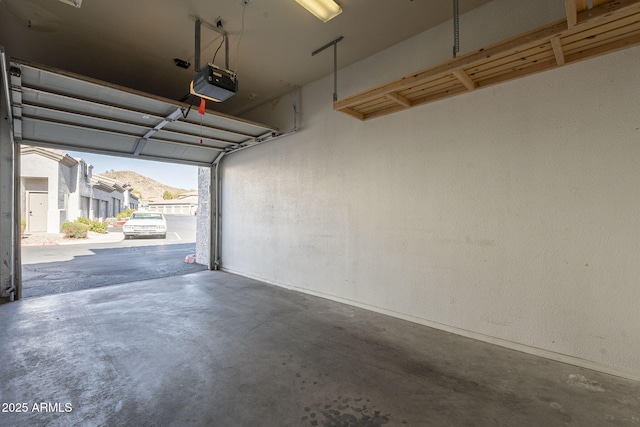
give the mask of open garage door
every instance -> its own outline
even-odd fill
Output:
[[[0,160],[0,206],[3,210],[0,240],[1,265],[7,267],[0,269],[0,300],[21,298],[20,253],[18,196],[20,167],[18,148],[20,143],[36,146],[48,147],[108,155],[209,167],[223,154],[259,143],[279,135],[275,128],[207,110],[201,115],[198,110],[199,98],[193,97],[195,106],[154,96],[126,88],[15,59],[10,60],[8,76],[5,72],[4,51],[0,48],[2,63],[2,105],[4,121],[0,127],[0,151],[3,155]]]
[[[144,93],[14,59],[10,63],[10,74],[14,123],[14,137],[16,142],[34,145],[159,161],[165,161],[202,166],[210,166],[221,151],[231,150],[277,133],[277,129],[207,110],[203,116],[191,105],[157,97]]]

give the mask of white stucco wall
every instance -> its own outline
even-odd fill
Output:
[[[332,75],[306,86],[301,91],[301,130],[295,135],[229,156],[222,163],[222,266],[229,271],[365,307],[484,340],[640,380],[640,319],[638,278],[640,274],[640,136],[640,47],[616,53],[363,123],[331,109]],[[563,14],[562,3],[495,1],[461,19],[466,34],[481,46],[552,21]],[[411,72],[412,68],[377,81],[389,64],[404,63],[429,53],[431,38],[450,47],[448,24],[340,71],[341,97]],[[249,114],[249,118],[280,126],[290,123],[290,108],[273,109],[268,105]],[[488,30],[496,18],[507,30]]]
[[[27,178],[47,178],[48,180],[47,218],[47,232],[52,233],[59,233],[61,224],[66,216],[66,211],[64,208],[64,192],[60,189],[67,189],[65,182],[60,178],[64,176],[62,168],[67,169],[56,161],[36,154],[21,155],[21,176]],[[23,194],[22,207],[24,211],[22,215],[28,221],[27,205],[26,194]]]
[[[62,164],[58,164],[58,185],[56,189],[57,193],[60,216],[59,222],[57,226],[58,232],[64,222],[76,220],[80,212],[79,207],[78,180],[78,165],[68,167]]]

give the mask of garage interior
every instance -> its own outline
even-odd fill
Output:
[[[2,126],[0,136],[0,281],[3,298],[18,300],[1,305],[1,402],[28,403],[29,411],[1,414],[12,425],[581,425],[640,425],[640,286],[640,198],[640,119],[640,1],[524,0],[397,2],[392,11],[385,1],[341,1],[342,13],[325,24],[293,1],[189,2],[178,7],[170,1],[82,2],[3,0],[0,4],[0,43],[3,47]],[[212,270],[178,277],[20,301],[18,218],[14,198],[20,142],[201,165],[199,190],[209,193],[199,225],[198,259]],[[198,33],[204,58],[236,68],[240,88],[234,96],[200,114],[195,97],[185,97],[197,57]],[[33,411],[33,403],[58,403],[55,411]],[[176,57],[192,63],[191,70],[177,67]]]

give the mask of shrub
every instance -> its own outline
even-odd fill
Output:
[[[135,210],[128,208],[123,211],[117,214],[115,218],[120,219],[128,217],[132,214],[131,213],[135,212]]]
[[[172,192],[168,190],[165,190],[163,194],[163,199],[166,200],[171,200],[177,198],[177,194]]]
[[[89,230],[93,232],[104,234],[108,233],[107,232],[107,224],[106,222],[102,222],[98,220],[93,220],[90,225],[90,226]]]
[[[88,218],[80,217],[76,219],[77,222],[88,225],[92,225],[91,224],[92,221]]]
[[[87,226],[89,231],[104,234],[107,232],[107,223],[104,223],[96,219],[92,220],[84,217],[80,217],[75,220],[76,223],[82,224]]]
[[[66,238],[80,239],[81,238],[87,238],[87,233],[89,229],[89,225],[81,223],[76,221],[77,222],[67,222],[63,223],[61,227],[61,231]]]

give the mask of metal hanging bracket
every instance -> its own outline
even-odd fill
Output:
[[[334,88],[333,99],[334,103],[338,99],[337,92],[337,44],[345,38],[341,36],[314,51],[313,51],[311,55],[314,56],[319,53],[332,46],[333,46],[334,50]]]
[[[456,58],[458,53],[460,49],[459,44],[460,44],[459,37],[459,4],[458,0],[453,0],[453,13],[454,35],[453,58]]]
[[[229,71],[229,48],[228,33],[219,26],[211,24],[195,16],[189,16],[189,18],[195,22],[195,51],[194,62],[196,72],[200,71],[201,43],[201,27],[203,26],[218,33],[223,36],[225,45],[225,69]],[[220,18],[218,21],[221,22]]]

